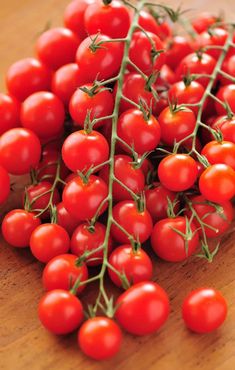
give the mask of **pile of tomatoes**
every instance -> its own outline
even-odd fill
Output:
[[[122,340],[121,328],[134,335],[148,335],[158,330],[168,318],[170,306],[167,294],[153,279],[153,259],[148,252],[151,247],[157,257],[170,262],[184,261],[194,254],[212,261],[219,247],[212,250],[207,240],[224,234],[230,227],[234,213],[232,202],[235,194],[235,40],[232,28],[211,14],[202,14],[189,24],[189,34],[175,35],[166,14],[175,20],[176,13],[161,5],[147,9],[143,0],[137,2],[136,7],[117,0],[73,0],[64,12],[64,27],[52,28],[41,34],[36,42],[36,57],[22,59],[11,65],[6,75],[7,94],[0,93],[0,204],[6,203],[10,192],[10,175],[31,175],[31,183],[25,189],[22,199],[22,208],[13,210],[6,214],[2,223],[2,236],[14,248],[29,247],[34,257],[45,265],[42,276],[43,286],[46,292],[39,304],[39,318],[46,329],[56,334],[67,334],[78,329],[78,345],[86,355],[98,360],[109,358],[119,351]],[[221,293],[211,288],[199,288],[188,295],[182,305],[182,315],[187,327],[198,333],[206,333],[218,328],[226,318],[227,304]],[[86,306],[80,297],[87,284],[95,282],[99,283],[94,304],[88,306],[88,317],[84,322]],[[106,274],[119,289],[125,289],[116,300],[107,294],[104,284]]]

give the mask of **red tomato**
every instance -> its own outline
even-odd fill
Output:
[[[50,260],[45,267],[43,271],[42,280],[43,286],[45,290],[50,291],[56,289],[70,290],[74,285],[78,279],[82,282],[86,281],[88,277],[88,272],[87,268],[85,264],[76,265],[77,256],[70,254],[64,254],[57,256]],[[76,294],[81,293],[84,289],[86,285],[82,285],[77,289]]]
[[[84,221],[92,219],[96,214],[100,205],[105,199],[108,195],[108,188],[105,182],[99,177],[92,175],[89,178],[87,183],[85,182],[78,176],[73,179],[65,186],[62,197],[64,205],[67,210],[72,216],[78,220]],[[106,201],[99,213],[102,214],[106,209],[108,205]]]
[[[166,60],[166,64],[171,68],[174,70],[176,69],[178,65],[184,57],[193,52],[192,46],[190,44],[189,40],[184,36],[177,35],[172,38],[167,39],[165,42],[166,52],[165,51]]]
[[[40,219],[35,217],[35,214],[22,209],[15,209],[7,213],[2,222],[2,233],[5,240],[11,245],[15,247],[23,248],[24,247],[28,247],[30,239],[32,233],[41,223]]]
[[[98,316],[99,317],[93,317],[84,322],[80,329],[78,333],[78,343],[80,348],[85,355],[93,359],[98,360],[103,360],[108,359],[116,355],[119,351],[121,346],[122,340],[122,334],[120,329],[116,323],[112,320],[110,318]]]
[[[83,319],[83,308],[80,300],[71,293],[65,290],[60,289],[56,289],[48,292],[43,296],[39,303],[38,312],[39,318],[43,326],[48,330],[53,333],[58,335],[71,333],[78,328],[81,323]]]
[[[153,271],[153,266],[150,258],[146,252],[142,249],[134,250],[131,245],[122,245],[115,249],[112,253],[109,258],[109,264],[120,273],[125,275],[130,284],[134,284],[138,283],[142,281],[148,281],[152,279]],[[122,282],[118,275],[110,268],[108,268],[108,273],[110,278],[115,285],[122,288]]]
[[[65,208],[63,202],[61,202],[56,205],[57,215],[57,221],[58,225],[62,226],[68,233],[71,236],[75,229],[79,224],[79,220],[78,222]]]
[[[198,173],[197,164],[193,158],[186,154],[173,154],[169,155],[162,160],[158,168],[158,173],[159,179],[163,186],[172,191],[183,191],[188,189],[193,186],[197,179]]]
[[[47,223],[40,225],[35,229],[31,235],[30,240],[30,247],[31,251],[35,258],[37,258],[40,262],[47,263],[53,258],[62,254],[67,253],[70,247],[70,239],[68,234],[64,228],[56,224],[52,224]]]
[[[70,29],[74,32],[79,36],[79,38],[83,39],[88,36],[87,35],[84,22],[84,15],[85,11],[89,5],[95,2],[97,0],[73,0],[73,1],[69,3],[65,10],[64,15],[64,23],[66,27]]]
[[[40,181],[46,180],[47,181],[53,183],[55,180],[56,175],[59,161],[60,161],[60,169],[59,173],[60,179],[64,180],[68,175],[70,173],[69,171],[62,160],[61,161],[61,156],[60,152],[54,149],[44,149],[42,154],[42,158],[39,164],[36,169],[37,173],[37,179]]]
[[[205,12],[201,13],[192,21],[192,25],[196,32],[198,33],[202,33],[203,31],[207,31],[210,26],[219,21],[221,21],[218,17],[208,12]]]
[[[96,89],[95,93],[89,94],[79,89],[72,95],[69,106],[69,111],[72,117],[75,122],[75,126],[79,126],[84,128],[84,123],[88,113],[90,113],[90,118],[91,120],[100,118],[111,115],[113,113],[114,103],[113,95],[107,90]],[[104,120],[97,122],[94,127],[96,128],[103,125],[108,123],[108,120]],[[81,87],[85,87],[90,90],[92,87],[91,83]]]
[[[235,111],[235,84],[231,84],[221,87],[216,95],[217,98],[221,100],[222,104],[226,102],[229,106],[232,112]],[[226,110],[223,106],[223,105],[216,101],[215,103],[215,107],[218,114],[219,115],[224,115],[226,114]]]
[[[207,200],[218,203],[220,204],[233,198],[235,194],[235,172],[230,166],[223,164],[214,164],[209,167],[204,171],[200,177],[199,182],[199,188],[201,193]]]
[[[152,163],[150,160],[151,159],[146,158],[142,163],[141,167],[140,168],[142,171],[146,179],[148,175],[151,171],[152,173],[154,168]]]
[[[112,38],[122,38],[126,37],[129,30],[130,24],[130,17],[128,9],[124,6],[121,2],[114,0],[108,4],[104,4],[103,0],[98,0],[88,7],[85,12],[84,18],[85,22],[85,28],[89,34],[96,34],[99,32],[104,34]]]
[[[30,95],[36,92],[41,91],[46,91],[50,89],[51,77],[52,76],[51,72],[43,63],[38,60],[34,58],[26,58],[21,60],[20,60],[11,65],[7,72],[6,78],[6,82],[9,93],[17,98],[18,100],[23,101]]]
[[[5,169],[5,168],[0,165],[0,204],[4,203],[7,199],[10,193],[10,178],[8,173]]]
[[[71,252],[76,256],[80,257],[87,251],[92,251],[100,247],[104,243],[106,234],[106,227],[102,224],[97,221],[93,227],[87,223],[83,223],[78,226],[74,231],[71,240]],[[86,264],[89,266],[96,266],[102,264],[103,258],[103,249],[90,255],[86,260]],[[108,248],[109,253],[112,248],[113,243],[111,237],[109,237]]]
[[[227,116],[222,116],[224,117],[220,117],[212,124],[212,128],[217,129],[217,128],[221,131],[224,140],[232,142],[235,144],[235,117],[230,118],[232,119],[227,118]]]
[[[13,128],[19,127],[20,123],[20,103],[12,96],[7,95],[2,93],[0,93],[0,118],[1,116],[0,125],[0,135]]]
[[[172,31],[170,26],[167,22],[160,18],[159,21],[154,18],[151,14],[144,10],[142,10],[139,15],[139,19],[138,21],[139,25],[147,31],[155,34],[162,40],[164,40],[172,35]]]
[[[115,315],[117,320],[126,331],[132,334],[141,336],[151,334],[157,331],[166,321],[169,315],[170,310],[168,297],[165,291],[157,284],[153,282],[141,282],[136,284],[120,295],[116,303],[118,308]]]
[[[146,152],[154,150],[160,142],[161,130],[158,122],[152,114],[146,119],[141,111],[137,109],[130,109],[121,115],[118,121],[117,130],[118,136],[136,151],[140,155]],[[130,152],[124,145],[122,145],[123,151]]]
[[[182,316],[185,323],[188,328],[193,331],[200,334],[207,333],[215,330],[221,326],[225,320],[227,315],[227,303],[225,299],[220,292],[212,288],[198,288],[188,294],[183,303],[182,308]]]
[[[100,80],[105,80],[109,78],[113,77],[118,74],[118,71],[121,65],[123,54],[123,43],[117,42],[107,42],[110,38],[103,34],[97,35],[91,35],[82,41],[80,45],[77,50],[76,57],[76,61],[80,68],[82,73],[86,78],[88,82],[92,82],[97,79]],[[92,42],[95,38],[95,45],[93,50]],[[99,43],[102,42],[102,44],[97,47],[97,43]]]
[[[200,34],[196,41],[198,44],[199,48],[207,48],[207,46],[211,46],[209,47],[216,46],[224,46],[225,43],[228,37],[228,31],[222,28],[218,27],[214,27],[212,31],[213,32],[206,30]],[[206,54],[210,55],[216,59],[218,59],[221,53],[221,50],[210,48],[211,49],[206,49]]]
[[[137,168],[133,165],[133,159],[126,155],[116,155],[114,158],[114,173],[115,177],[135,193],[137,194],[144,190],[145,182],[144,174],[141,169]],[[113,187],[113,198],[115,201],[128,200],[128,199],[133,200],[132,195],[118,183],[114,180]],[[108,183],[109,177],[109,166],[105,165],[100,172],[100,177],[105,181],[103,182]]]
[[[72,171],[83,171],[99,165],[108,160],[109,156],[109,146],[104,136],[97,131],[94,130],[88,133],[84,130],[80,130],[73,133],[68,136],[64,142],[62,148],[62,156],[65,163],[68,168]]]
[[[41,151],[41,145],[39,140],[37,136],[30,130],[23,128],[13,128],[3,134],[0,138],[0,164],[10,173],[14,175],[21,175],[29,173],[31,169],[36,167],[40,161]]]
[[[60,27],[52,28],[42,34],[38,39],[36,46],[36,50],[38,58],[50,68],[55,70],[66,64],[71,63],[75,61],[76,52],[78,47],[80,43],[80,39],[70,30],[66,28]]]
[[[228,58],[227,56],[224,61],[221,70],[222,68],[222,71],[228,74],[232,77],[235,78],[235,55],[231,55],[230,57],[228,54]],[[222,84],[225,85],[231,84],[231,80],[221,75],[219,78]]]
[[[147,210],[139,210],[135,202],[133,201],[123,201],[113,206],[113,219],[127,231],[133,238],[143,244],[150,236],[152,231],[153,226],[151,216]],[[130,243],[129,242],[128,236],[123,233],[117,226],[113,224],[111,229],[111,233],[115,240],[120,243],[126,244]]]
[[[216,164],[221,163],[225,164],[229,166],[235,170],[235,144],[229,141],[226,141],[218,142],[214,140],[206,144],[202,150],[201,154],[205,156],[211,165],[212,164]]]
[[[197,228],[193,222],[190,223],[188,230],[186,217],[180,217],[182,216],[174,218],[168,218],[158,221],[154,226],[151,238],[151,244],[153,249],[157,255],[162,259],[171,262],[179,262],[184,260],[191,256],[195,251],[199,243],[199,236],[197,230]],[[185,235],[185,238],[177,233],[176,229],[177,230]],[[186,235],[187,233],[190,235]]]
[[[167,64],[165,64],[161,67],[159,76],[156,82],[156,85],[160,93],[160,89],[161,85],[166,88],[170,87],[168,86],[175,83],[176,82],[176,78],[175,73]],[[163,92],[164,94],[164,91]]]

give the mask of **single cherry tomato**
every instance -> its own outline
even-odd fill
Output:
[[[79,221],[78,221],[68,212],[64,206],[63,202],[61,202],[56,205],[57,219],[57,221],[58,225],[62,226],[68,233],[71,237],[75,229],[79,224]]]
[[[165,86],[166,89],[169,88],[169,85],[173,84],[176,82],[176,78],[175,73],[167,64],[165,64],[161,67],[159,76],[156,81],[156,87],[159,91],[160,93],[160,88],[162,84],[163,89]],[[163,90],[164,93],[164,89]]]
[[[10,178],[8,173],[3,166],[0,165],[0,204],[3,204],[7,199],[10,193]]]
[[[37,136],[30,130],[23,128],[13,128],[3,134],[0,138],[0,163],[10,174],[17,175],[21,175],[29,173],[31,169],[36,167],[40,161],[41,151],[41,145],[39,140]]]
[[[179,262],[184,260],[191,256],[195,251],[199,243],[199,236],[196,225],[185,217],[179,216],[181,217],[163,219],[157,222],[154,227],[151,238],[151,245],[156,254],[162,259],[171,262]],[[184,237],[178,233],[182,233],[186,236]]]
[[[54,149],[44,149],[42,153],[42,158],[39,164],[36,169],[37,175],[37,180],[41,181],[45,180],[52,183],[54,182],[57,174],[58,166],[59,165],[60,165],[59,174],[60,179],[65,180],[65,179],[68,175],[70,172],[61,159],[61,155],[60,152]]]
[[[221,53],[221,50],[217,49],[216,49],[216,46],[220,46],[223,47],[228,37],[228,31],[223,28],[219,27],[214,27],[212,31],[205,30],[205,31],[200,34],[196,41],[200,49],[201,48],[205,48],[208,55],[210,55],[216,59],[218,59]],[[207,49],[208,45],[210,48]],[[215,48],[212,48],[214,46]]]
[[[143,161],[141,166],[140,167],[140,168],[142,171],[147,181],[147,178],[149,174],[149,173],[153,172],[154,168],[152,162],[151,163],[150,159],[146,158]]]
[[[56,289],[48,292],[42,297],[39,303],[38,312],[39,318],[42,324],[46,329],[55,334],[59,335],[64,334],[68,334],[72,332],[78,328],[81,323],[83,319],[83,308],[81,303],[79,299],[71,293],[65,290],[60,289]]]
[[[166,64],[173,70],[175,70],[183,58],[189,54],[193,52],[192,46],[190,44],[189,40],[184,36],[177,35],[172,38],[171,37],[167,39],[166,39],[165,43],[166,53],[165,51],[166,60]]]
[[[226,116],[221,116],[223,117],[219,117],[212,125],[212,128],[220,130],[223,136],[223,139],[227,141],[233,142],[235,145],[235,117],[232,117],[231,119]]]
[[[118,325],[111,319],[107,317],[97,316],[98,317],[93,317],[84,322],[80,329],[78,333],[78,343],[80,348],[85,355],[93,359],[98,360],[103,360],[108,359],[116,355],[119,351],[121,346],[122,340],[122,334],[120,329]]]
[[[220,292],[212,288],[198,288],[188,294],[183,303],[182,308],[182,316],[186,326],[194,332],[202,334],[204,333],[208,333],[215,330],[221,326],[225,320],[227,315],[227,303],[225,299]]]
[[[19,127],[20,125],[20,103],[12,96],[1,93],[0,94],[0,118],[1,116],[0,125],[0,135],[4,134],[7,131],[13,128]]]
[[[72,0],[67,6],[64,13],[64,22],[65,26],[71,30],[76,34],[78,35],[80,39],[84,39],[87,35],[87,30],[86,32],[84,21],[84,17],[85,11],[89,5],[95,2],[97,0]]]
[[[136,284],[120,295],[116,303],[117,305],[117,310],[115,315],[118,322],[126,331],[132,334],[141,336],[151,334],[159,330],[166,321],[169,315],[170,310],[168,297],[165,291],[157,284],[153,282],[141,282]]]
[[[138,21],[139,25],[147,31],[156,34],[160,39],[164,41],[167,37],[171,37],[172,35],[172,30],[170,26],[163,18],[155,19],[151,14],[144,10],[142,10],[139,15],[139,19]]]
[[[232,77],[235,78],[235,55],[228,55],[224,60],[222,67],[221,66],[222,71],[226,73]],[[222,75],[218,77],[220,81],[223,85],[227,85],[231,84],[231,80]]]
[[[193,18],[192,25],[196,32],[200,34],[201,33],[208,30],[208,28],[217,22],[222,21],[218,16],[215,16],[215,15],[208,12],[203,12],[194,19]]]
[[[201,154],[205,156],[211,165],[212,164],[216,164],[220,163],[225,164],[229,166],[235,170],[235,144],[229,141],[224,141],[218,142],[214,140],[206,144],[202,150]]]
[[[220,88],[216,96],[219,100],[221,100],[222,104],[221,105],[217,100],[215,103],[216,113],[217,111],[218,115],[224,115],[226,114],[226,110],[224,106],[222,105],[223,103],[227,103],[230,108],[232,112],[235,111],[235,84],[230,84]]]

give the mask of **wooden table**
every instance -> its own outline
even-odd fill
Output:
[[[234,234],[230,233],[225,237],[220,251],[213,264],[194,259],[182,264],[169,264],[157,261],[155,271],[156,280],[166,289],[170,296],[171,302],[171,315],[164,328],[152,336],[140,338],[125,335],[123,348],[116,358],[111,361],[100,363],[93,362],[84,357],[77,347],[75,334],[65,338],[53,336],[46,332],[41,326],[37,318],[37,304],[43,292],[40,279],[42,270],[42,266],[31,257],[29,251],[18,251],[9,247],[1,239],[0,258],[0,369],[5,370],[70,370],[74,369],[99,370],[158,370],[190,370],[194,369],[207,370],[235,370],[235,277],[234,273],[235,255]],[[49,20],[54,27],[61,22],[62,12],[68,0],[17,0],[2,0],[0,10],[1,27],[0,38],[0,72],[1,80],[0,84],[3,89],[3,77],[8,65],[18,59],[32,54],[34,41],[37,35],[44,27]],[[186,330],[181,319],[180,307],[183,299],[190,290],[199,286],[211,286],[221,290],[227,299],[229,306],[229,314],[227,320],[221,329],[211,334],[201,336],[192,334]],[[222,3],[215,0],[185,1],[185,7],[199,9],[225,10],[232,17],[235,10],[234,0],[227,0]],[[170,3],[176,4],[176,0]]]

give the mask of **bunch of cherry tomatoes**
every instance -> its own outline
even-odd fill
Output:
[[[134,5],[125,1],[73,0],[64,12],[64,27],[52,28],[41,34],[36,42],[36,57],[19,60],[10,67],[6,75],[7,94],[0,93],[0,204],[6,202],[10,192],[10,175],[20,176],[30,173],[32,183],[26,187],[22,199],[22,209],[15,209],[6,214],[2,223],[2,235],[10,245],[17,248],[29,247],[36,259],[45,264],[42,280],[46,292],[39,304],[39,317],[45,328],[56,334],[66,334],[78,329],[78,342],[82,351],[92,358],[99,360],[114,356],[120,349],[122,338],[121,328],[134,335],[146,335],[157,331],[167,320],[170,309],[167,293],[153,281],[153,262],[146,250],[151,246],[157,257],[170,262],[184,261],[195,253],[211,262],[218,250],[219,244],[212,251],[207,240],[224,234],[229,228],[233,219],[232,200],[235,194],[235,39],[234,27],[210,14],[202,14],[192,22],[188,22],[184,35],[173,35],[173,22],[181,24],[182,14],[162,5],[145,7],[147,1],[141,0]],[[186,326],[197,333],[206,333],[218,328],[226,318],[227,304],[221,293],[211,288],[199,288],[188,295],[183,303],[182,313]],[[93,305],[86,306],[79,298],[86,285],[98,282],[97,297]],[[117,287],[126,290],[115,300],[107,294],[105,287],[106,274]]]

